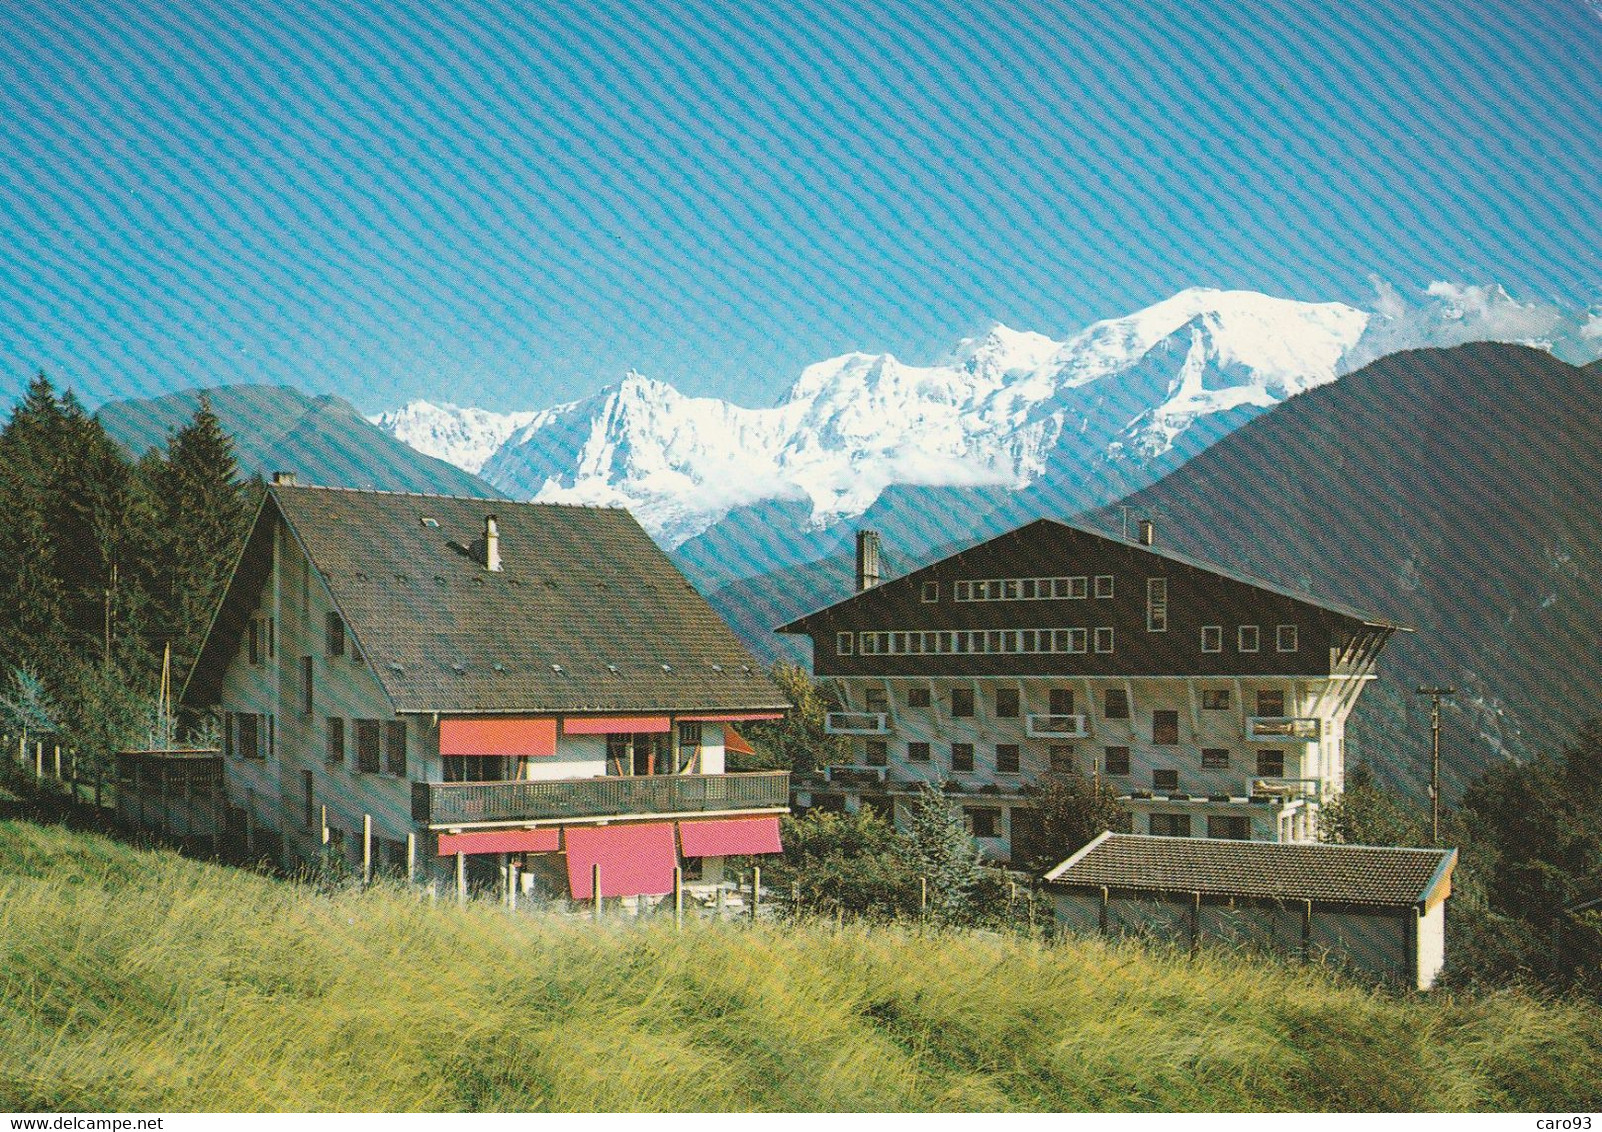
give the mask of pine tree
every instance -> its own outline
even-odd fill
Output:
[[[10,665],[36,665],[53,673],[66,654],[63,630],[66,597],[59,578],[48,521],[51,489],[58,481],[58,468],[65,424],[63,409],[48,378],[41,372],[30,384],[29,389],[0,434],[0,505],[4,506],[7,521],[0,525],[0,656]]]
[[[911,819],[907,832],[907,863],[915,874],[927,880],[930,915],[938,921],[948,923],[961,922],[971,917],[973,893],[983,875],[981,857],[968,831],[960,808],[948,800],[942,790],[924,783],[913,802]]]

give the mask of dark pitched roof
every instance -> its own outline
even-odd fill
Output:
[[[1048,884],[1266,898],[1403,907],[1447,896],[1457,850],[1300,843],[1267,843],[1106,833],[1045,875]]]
[[[753,710],[785,708],[785,698],[738,639],[626,510],[312,487],[274,485],[269,491],[185,692],[186,703],[213,703],[228,659],[237,651],[240,634],[270,569],[273,521],[281,515],[291,535],[307,552],[352,635],[397,711],[514,711],[527,712]],[[482,566],[485,519],[496,515],[504,570],[493,573]]]
[[[982,541],[910,573],[903,579],[892,579],[882,585],[904,580],[916,580],[918,573],[995,542],[1053,528],[1077,536],[1102,540],[1181,565],[1214,574],[1378,628],[1413,632],[1412,627],[1391,619],[1173,551],[1051,519],[1042,518],[990,539]],[[874,591],[859,593],[808,613],[776,628],[775,632],[806,632],[805,623],[821,613],[840,609]]]

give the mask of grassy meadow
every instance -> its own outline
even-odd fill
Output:
[[[1325,973],[1213,956],[1156,956],[1131,946],[894,927],[691,925],[681,934],[659,921],[590,924],[425,902],[401,890],[328,893],[51,826],[0,821],[0,1109],[27,1110],[1593,1110],[1602,1105],[1602,1020],[1581,1004],[1543,1003],[1512,994],[1480,999],[1393,996],[1347,984]]]

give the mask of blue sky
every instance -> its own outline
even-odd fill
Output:
[[[586,3],[549,5],[262,3],[256,7],[11,0],[0,55],[0,362],[13,389],[41,367],[89,401],[251,380],[342,393],[370,412],[419,396],[496,408],[533,407],[591,392],[632,367],[689,391],[769,404],[808,362],[856,348],[927,361],[993,319],[1059,336],[1194,285],[1253,288],[1301,299],[1370,302],[1376,277],[1410,292],[1434,280],[1502,284],[1517,297],[1585,308],[1602,297],[1602,8],[1588,0],[1308,4],[1298,0],[1082,0],[1072,3]]]

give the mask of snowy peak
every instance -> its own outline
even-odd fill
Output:
[[[516,430],[555,411],[497,413],[475,408],[464,408],[448,403],[436,405],[425,400],[416,400],[399,409],[370,418],[372,422],[415,449],[477,474],[487,461]]]

